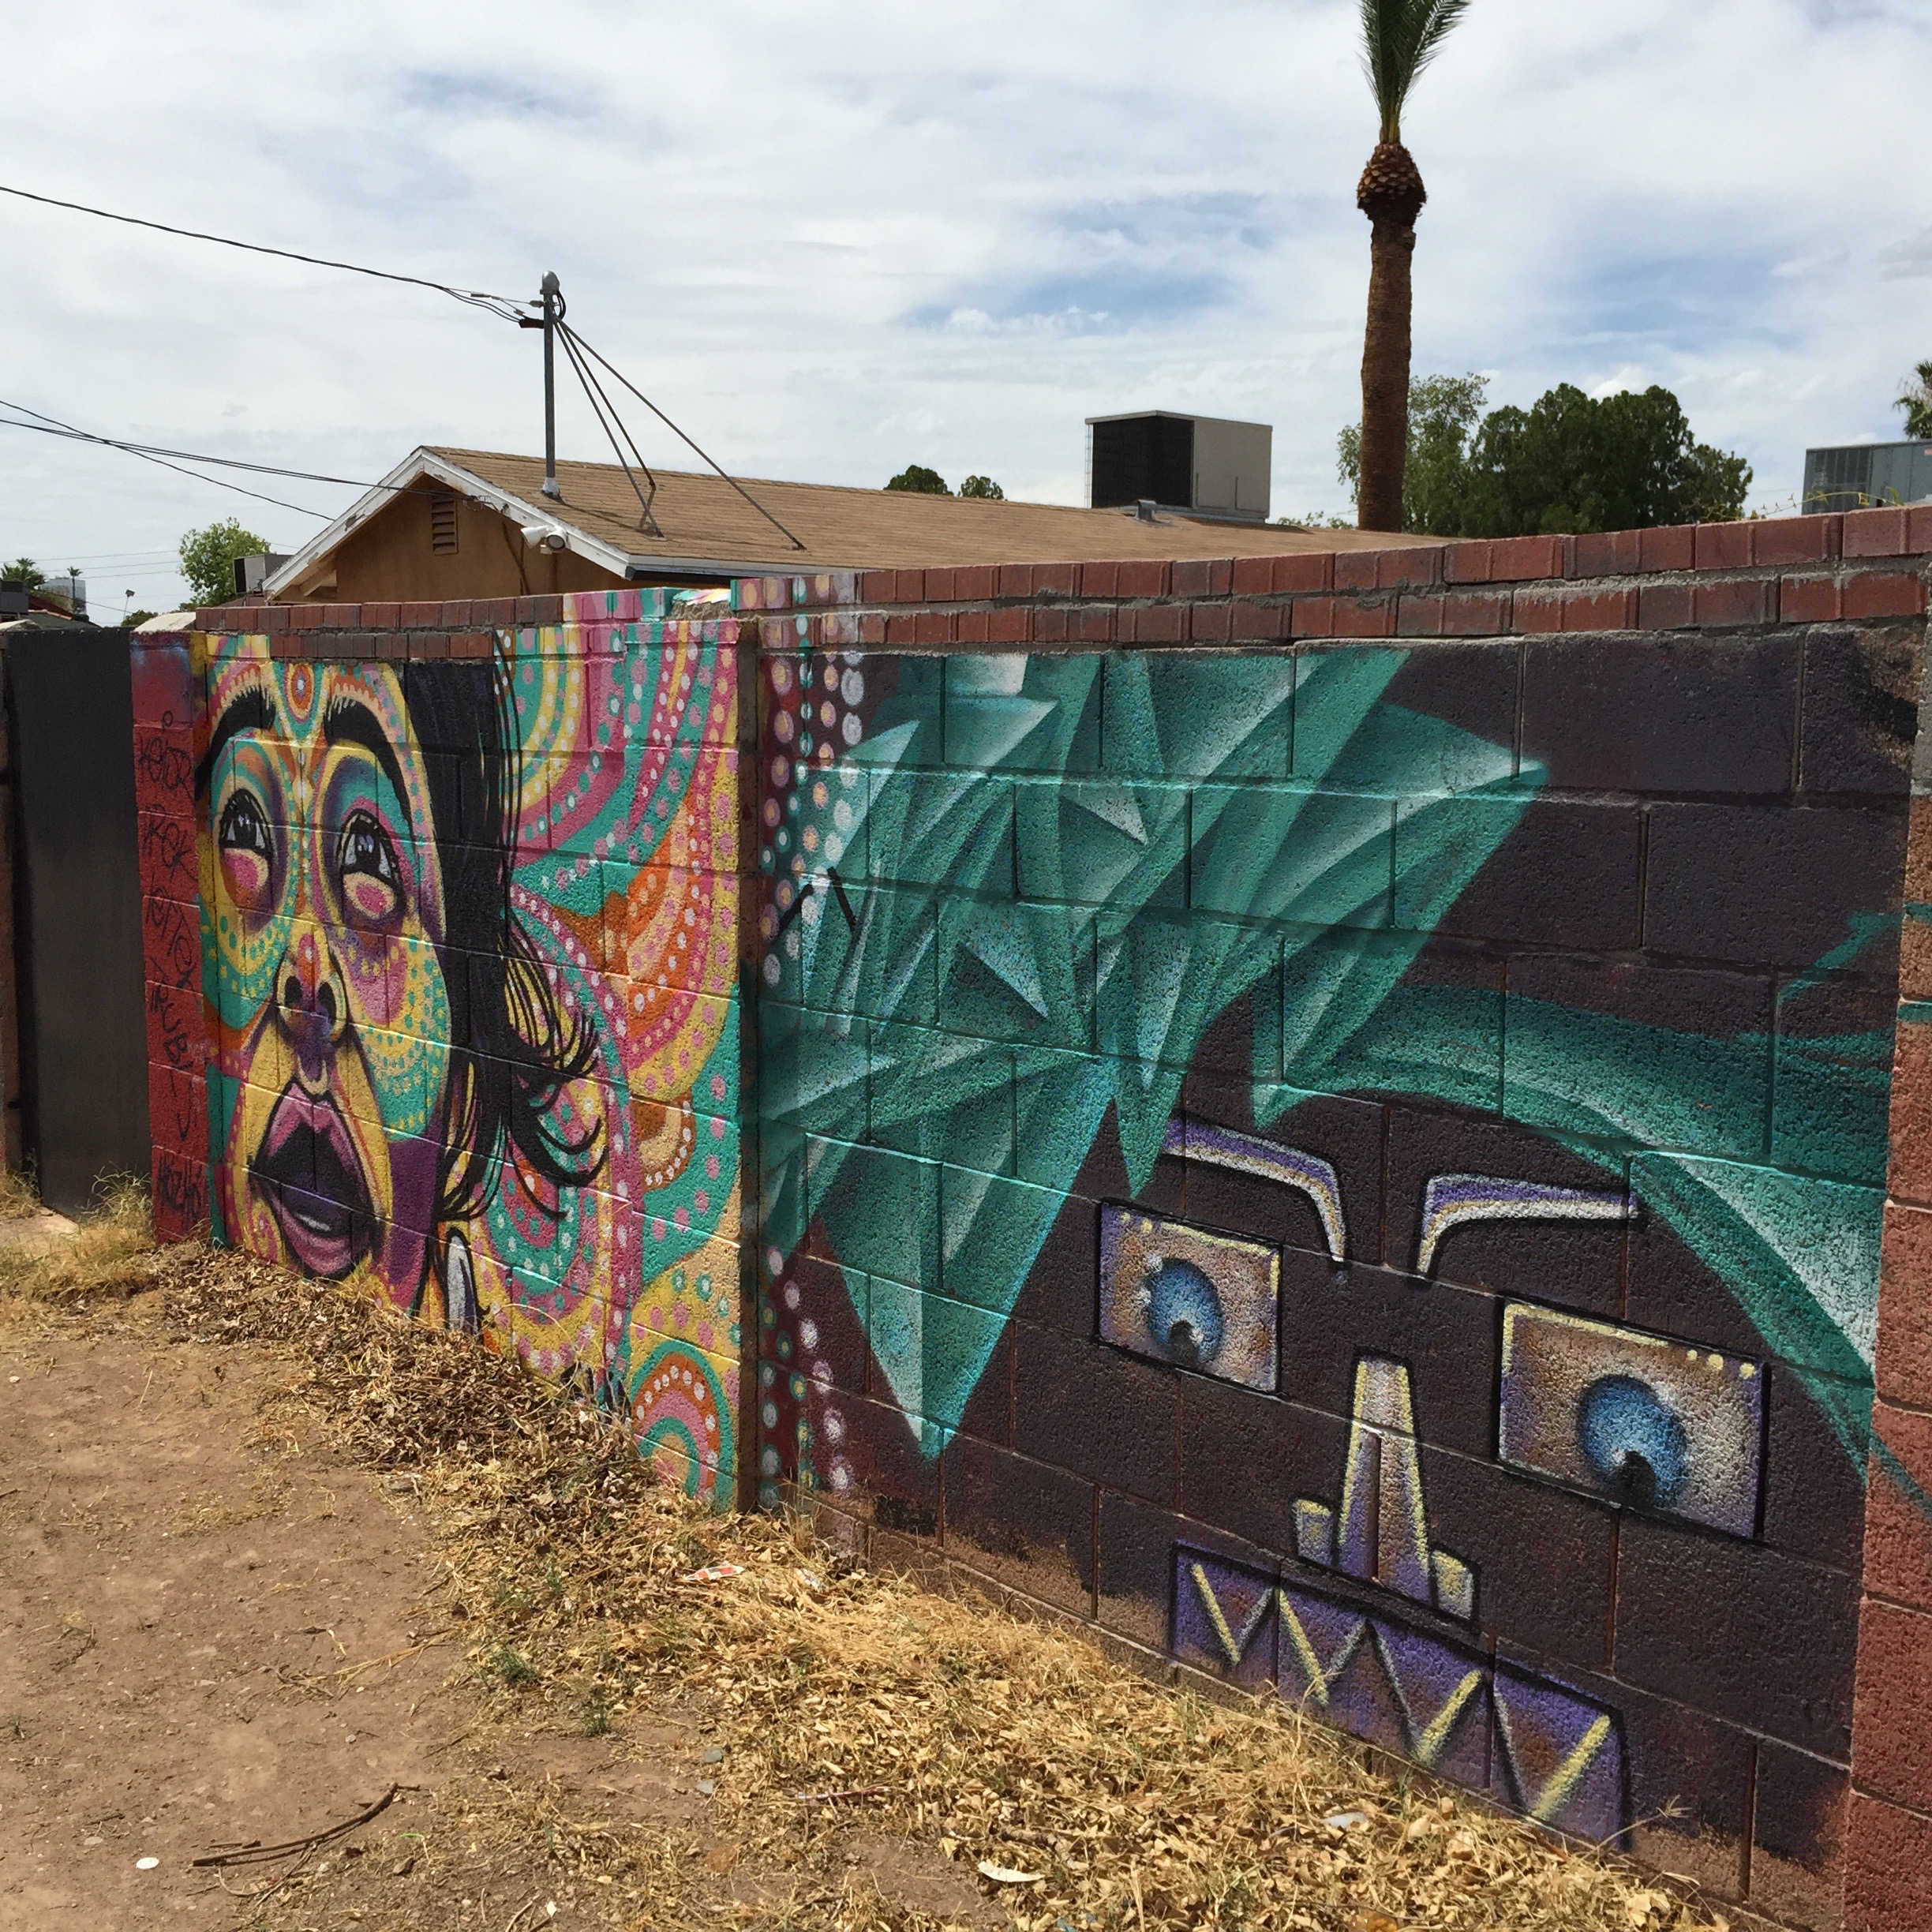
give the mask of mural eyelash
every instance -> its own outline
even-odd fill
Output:
[[[193,781],[195,799],[204,801],[208,796],[214,772],[229,743],[238,735],[250,731],[268,735],[274,732],[277,713],[272,697],[264,685],[254,682],[230,698],[213,728],[207,748],[194,767]]]

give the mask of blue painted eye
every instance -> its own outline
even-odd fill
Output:
[[[1145,1294],[1148,1330],[1157,1347],[1179,1366],[1197,1368],[1211,1364],[1220,1350],[1223,1333],[1223,1316],[1219,1295],[1210,1278],[1198,1267],[1183,1259],[1149,1257]]]
[[[1651,1386],[1628,1375],[1613,1375],[1599,1379],[1585,1390],[1578,1406],[1577,1427],[1579,1447],[1591,1470],[1619,1499],[1639,1509],[1669,1505],[1681,1491],[1689,1473],[1689,1447],[1685,1428],[1677,1415]]]

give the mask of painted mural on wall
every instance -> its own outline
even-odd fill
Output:
[[[643,1448],[693,1491],[730,1497],[736,1448],[739,1280],[736,709],[732,627],[714,621],[601,622],[602,598],[575,623],[501,641],[489,658],[399,664],[278,659],[264,638],[211,638],[197,783],[204,999],[215,1050],[208,1078],[215,1235],[312,1275],[365,1286],[425,1320],[471,1331],[631,1417]]]
[[[1760,836],[1768,807],[1607,805],[1571,743],[1519,744],[1517,649],[1359,648],[1242,654],[919,657],[767,648],[761,663],[762,1464],[766,1494],[794,1480],[897,1529],[941,1533],[975,1562],[1222,1676],[1256,1685],[1584,1837],[1641,1833],[1673,1800],[1721,1865],[1757,1818],[1758,1870],[1818,1863],[1844,1780],[1896,975],[1896,786],[1845,820],[1842,859],[1803,878],[1807,915],[1757,939],[1690,930],[1739,895],[1724,840]]]

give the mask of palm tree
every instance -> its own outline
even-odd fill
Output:
[[[1357,186],[1357,205],[1372,222],[1372,260],[1362,373],[1363,399],[1358,523],[1364,530],[1399,530],[1402,526],[1411,337],[1411,266],[1417,219],[1427,197],[1421,173],[1401,140],[1400,114],[1417,77],[1465,11],[1469,0],[1361,0],[1365,66],[1380,116],[1380,138]]]
[[[1893,406],[1905,411],[1905,436],[1909,440],[1932,439],[1932,359],[1918,363],[1915,368],[1915,381],[1908,380]]]

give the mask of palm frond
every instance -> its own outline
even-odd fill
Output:
[[[1915,440],[1932,436],[1932,359],[1919,362],[1915,367],[1915,382],[1908,379],[1893,406],[1905,412],[1904,433],[1908,438]]]
[[[1399,141],[1401,113],[1417,78],[1468,8],[1469,0],[1361,0],[1365,66],[1381,117],[1381,139]]]

